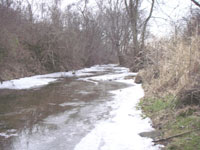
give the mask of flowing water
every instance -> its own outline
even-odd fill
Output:
[[[113,119],[116,115],[113,111],[117,110],[121,105],[121,101],[116,99],[116,93],[110,91],[116,91],[120,92],[124,89],[134,86],[134,85],[124,82],[117,82],[126,76],[130,76],[126,68],[116,67],[112,65],[98,67],[96,70],[88,70],[87,73],[94,74],[89,76],[75,77],[64,77],[60,78],[55,82],[43,87],[39,87],[25,90],[18,90],[0,89],[0,150],[72,150],[74,149],[99,150],[103,149],[108,150],[130,150],[135,148],[127,147],[121,148],[117,146],[119,148],[106,148],[105,146],[108,141],[104,138],[98,135],[92,136],[92,141],[88,137],[95,131],[101,129],[105,124],[103,123],[110,121],[114,126],[112,128],[121,123],[113,124]],[[107,124],[100,134],[111,132],[111,129],[106,130]],[[101,137],[100,142],[94,146],[97,137]],[[116,128],[110,135],[112,135],[121,128]],[[150,126],[149,120],[146,120],[149,125]],[[136,116],[141,114],[132,114]],[[88,141],[92,142],[93,144],[88,143]],[[156,147],[151,148],[156,150]],[[99,129],[98,126],[102,126]],[[134,139],[130,139],[134,142]]]

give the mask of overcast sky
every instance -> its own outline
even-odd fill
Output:
[[[171,26],[175,24],[177,25],[182,22],[181,21],[183,17],[187,16],[192,3],[191,2],[190,0],[163,0],[163,4],[157,5],[153,14],[153,17],[151,21],[151,30],[153,33],[153,34],[162,36],[164,35],[168,35],[168,34],[171,30]]]
[[[180,22],[180,21],[183,17],[187,15],[187,11],[188,12],[191,5],[191,1],[189,0],[158,0],[160,4],[156,4],[156,7],[153,14],[153,18],[151,20],[150,24],[152,33],[159,36],[167,35],[171,30],[171,25],[177,22],[177,21]],[[71,3],[79,1],[80,0],[63,0],[63,6],[64,6]],[[144,0],[144,7],[147,5],[149,5],[149,2],[147,2],[151,0]],[[95,0],[88,0],[91,1],[89,2],[94,4],[95,2]]]
[[[159,3],[158,5],[157,3],[154,11],[153,16],[149,25],[152,33],[157,36],[161,36],[168,35],[168,34],[171,30],[171,27],[174,23],[181,22],[180,20],[185,16],[186,16],[189,11],[189,9],[191,6],[191,0],[156,0],[160,2]],[[80,0],[62,0],[62,8],[66,7],[69,4],[75,3],[79,1]],[[144,7],[149,6],[151,6],[148,4],[152,1],[150,0],[144,0]],[[89,0],[90,4],[94,5],[95,4],[95,0]],[[194,5],[193,6],[194,8]]]

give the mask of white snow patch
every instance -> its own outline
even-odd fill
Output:
[[[58,78],[65,77],[71,77],[75,76],[76,77],[87,76],[94,75],[91,73],[87,73],[80,70],[79,70],[75,72],[75,74],[72,73],[72,71],[68,72],[62,72],[54,73],[43,75],[39,75],[28,77],[17,79],[8,81],[4,81],[1,85],[0,83],[0,89],[15,89],[19,90],[23,89],[27,89],[39,87],[47,85],[52,82],[54,82],[58,80]]]
[[[91,92],[90,92],[82,90],[83,91],[79,91],[78,93],[83,95],[87,95],[93,93]]]
[[[9,130],[5,131],[7,132],[0,133],[0,137],[1,136],[5,138],[9,138],[14,136],[18,136],[18,134],[14,132],[16,132],[16,129],[11,129]]]
[[[154,146],[154,144],[150,138],[145,138],[138,135],[142,132],[152,131],[151,123],[150,119],[142,119],[141,115],[141,111],[136,109],[137,104],[140,98],[144,97],[144,93],[141,85],[135,85],[132,79],[125,82],[134,85],[125,89],[113,91],[112,93],[115,94],[115,100],[112,106],[112,110],[110,114],[112,117],[108,120],[101,121],[97,123],[94,129],[88,134],[76,145],[75,150],[148,150],[156,150],[160,149],[160,145]]]
[[[92,66],[92,67],[79,70],[66,72],[60,72],[48,74],[43,75],[39,75],[28,77],[13,80],[7,81],[2,82],[4,83],[0,83],[0,89],[16,89],[18,90],[35,88],[47,85],[52,82],[54,82],[58,80],[58,78],[65,77],[73,77],[90,76],[95,74],[89,72],[102,72],[107,70],[108,69],[114,68],[115,69],[116,64],[110,64],[108,65],[100,65]],[[120,68],[120,66],[118,70],[123,72],[128,70],[125,68]],[[92,82],[96,84],[98,84],[98,83],[85,79],[81,79],[83,80],[87,80],[88,82]]]
[[[48,117],[45,119],[44,118],[44,123],[50,124],[54,124],[59,126],[63,126],[61,125],[65,124],[66,121],[69,120],[69,116],[73,114],[76,114],[77,113],[77,109],[74,109],[70,111],[66,111],[63,113],[61,113],[57,115],[53,115]]]
[[[58,105],[62,107],[69,106],[82,106],[86,103],[82,102],[68,102],[64,103]]]
[[[89,82],[91,82],[97,84],[99,83],[94,81],[110,81],[114,80],[119,81],[117,80],[122,80],[123,83],[124,81],[124,77],[130,76],[134,76],[138,74],[136,73],[129,73],[123,72],[125,73],[113,74],[103,75],[91,77],[81,78],[78,80],[83,80]]]
[[[25,77],[27,78],[23,78],[9,81],[2,82],[4,83],[0,85],[0,89],[19,89],[17,90],[24,89],[28,89],[37,87],[46,85],[52,82],[54,82],[58,79],[51,78],[47,78],[31,77]]]
[[[110,64],[106,65],[96,65],[89,68],[86,68],[79,70],[84,73],[91,72],[100,72],[105,71],[112,68],[112,69],[116,69],[114,67],[118,66],[116,65],[118,64]]]
[[[92,80],[88,78],[80,78],[77,80],[81,80],[86,82],[95,83],[93,84],[98,85],[98,82]]]
[[[132,75],[136,75],[136,73],[119,73],[121,74],[116,74],[104,75],[100,76],[90,77],[87,79],[94,80],[104,81],[115,80],[124,79],[124,77]]]

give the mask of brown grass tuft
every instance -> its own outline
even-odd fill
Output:
[[[163,96],[167,94],[172,94],[178,96],[185,104],[197,103],[200,104],[200,100],[191,101],[194,97],[199,99],[200,95],[200,54],[200,36],[192,36],[189,41],[187,41],[181,38],[171,39],[169,40],[165,39],[155,40],[154,44],[149,45],[149,49],[155,52],[147,51],[147,57],[151,57],[154,61],[151,61],[147,64],[145,69],[140,71],[139,74],[142,76],[145,90],[147,96]],[[185,103],[186,101],[190,101],[192,103]],[[193,94],[196,93],[196,95]]]

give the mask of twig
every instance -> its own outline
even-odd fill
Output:
[[[157,142],[167,141],[167,140],[177,137],[182,136],[186,134],[188,134],[192,132],[194,132],[200,130],[200,128],[197,129],[185,132],[180,134],[174,135],[169,137],[156,140],[152,141],[156,143]]]
[[[199,7],[200,7],[200,3],[199,3],[195,0],[191,0],[193,3]]]

